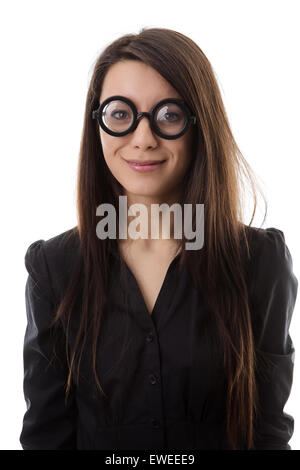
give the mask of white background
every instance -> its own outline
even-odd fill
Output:
[[[87,0],[15,1],[1,1],[0,13],[1,81],[0,93],[1,145],[1,291],[1,352],[0,449],[20,449],[19,436],[26,407],[23,395],[23,340],[26,324],[25,299],[25,285],[27,274],[24,264],[24,255],[29,244],[38,239],[48,239],[76,225],[75,196],[76,173],[85,102],[89,81],[96,58],[106,45],[125,33],[138,33],[142,27],[164,27],[177,30],[194,39],[211,62],[218,81],[235,138],[244,156],[255,171],[268,202],[268,217],[263,227],[277,227],[283,231],[294,262],[294,272],[300,279],[299,223],[298,218],[299,184],[299,80],[299,1],[288,0],[164,1],[118,1],[108,2]],[[295,418],[295,431],[290,443],[293,449],[300,449],[300,410],[298,397],[300,392],[299,329],[299,308],[296,302],[290,331],[296,350],[293,389],[285,410]],[[263,207],[261,203],[254,226],[261,225]]]

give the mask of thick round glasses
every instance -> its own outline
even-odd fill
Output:
[[[110,135],[120,137],[128,134],[136,129],[140,119],[144,116],[148,118],[150,122],[151,129],[159,136],[166,139],[175,139],[180,137],[187,131],[190,124],[196,124],[196,116],[192,116],[188,108],[183,101],[175,98],[167,98],[162,100],[155,105],[150,112],[144,112],[138,113],[134,103],[128,98],[116,95],[108,98],[101,103],[98,108],[92,112],[92,118],[97,119],[102,129]]]

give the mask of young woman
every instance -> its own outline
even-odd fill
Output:
[[[29,274],[26,286],[27,327],[24,345],[24,392],[27,405],[20,440],[23,449],[291,449],[288,442],[293,432],[293,417],[282,411],[290,393],[293,375],[294,347],[288,331],[297,293],[297,279],[293,273],[291,256],[280,229],[251,227],[257,202],[253,173],[238,148],[231,131],[218,86],[208,59],[193,41],[179,32],[161,28],[144,29],[138,34],[128,34],[116,40],[102,52],[95,65],[88,92],[80,153],[78,180],[78,226],[47,240],[37,240],[26,250],[25,263]],[[127,202],[126,210],[136,203],[146,206],[148,222],[154,221],[150,210],[155,203],[182,208],[189,203],[195,217],[197,205],[204,204],[204,243],[201,249],[187,249],[185,232],[181,238],[173,236],[179,220],[170,218],[170,237],[141,238],[104,236],[97,224],[105,218],[98,206],[108,203],[116,209],[115,227],[120,228],[120,197]],[[243,223],[241,184],[243,175],[249,178],[253,189],[254,211],[249,225]],[[126,229],[134,216],[129,213]]]

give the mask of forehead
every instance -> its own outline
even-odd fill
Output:
[[[114,95],[120,95],[131,99],[137,107],[145,109],[150,108],[159,101],[166,98],[177,98],[182,99],[180,94],[174,89],[172,85],[159,74],[156,70],[142,62],[130,60],[120,61],[112,65],[107,72],[103,82],[101,93],[99,100],[101,102],[107,98]]]

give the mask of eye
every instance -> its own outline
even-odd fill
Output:
[[[116,118],[118,120],[123,120],[127,118],[128,118],[128,113],[126,111],[120,110],[115,110],[111,113],[111,117]]]
[[[168,112],[170,113],[165,113],[163,117],[165,119],[171,122],[173,122],[181,118],[180,117],[177,113]]]
[[[183,112],[180,107],[173,103],[168,103],[163,105],[157,110],[155,118],[157,122],[161,124],[162,125],[174,124],[175,125],[180,123],[184,120],[184,116]]]

